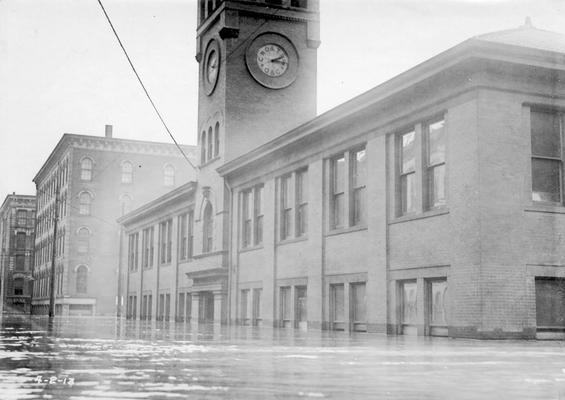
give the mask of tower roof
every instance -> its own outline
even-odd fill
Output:
[[[532,48],[554,52],[565,53],[565,35],[559,33],[538,29],[532,25],[530,18],[526,18],[525,24],[517,28],[493,32],[475,36],[473,39],[481,41]]]

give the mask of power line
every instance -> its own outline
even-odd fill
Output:
[[[112,30],[132,69],[144,92],[165,129],[173,141],[176,146],[182,154],[191,167],[195,170],[195,167],[185,153],[178,143],[168,127],[156,106],[132,62],[120,38],[111,21],[109,16],[104,7],[101,0],[97,0]]]

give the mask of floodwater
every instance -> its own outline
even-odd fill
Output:
[[[48,328],[47,319],[3,319],[0,330],[0,399],[77,399],[297,399],[301,398],[344,399],[565,399],[565,342],[556,341],[482,341],[439,338],[388,337],[375,335],[244,327],[192,326],[181,323],[144,323],[106,318],[82,318],[56,319],[53,327]]]

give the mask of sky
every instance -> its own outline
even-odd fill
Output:
[[[106,123],[114,126],[114,137],[169,142],[170,138],[155,114],[127,62],[96,0],[0,0],[0,203],[8,193],[35,194],[35,187],[32,180],[64,132],[103,136]],[[565,0],[320,0],[321,36],[322,43],[318,52],[318,113],[324,112],[358,95],[473,36],[494,31],[516,28],[529,16],[535,27],[565,34]],[[198,65],[195,60],[196,0],[102,0],[136,68],[177,141],[186,144],[196,144],[197,122]]]

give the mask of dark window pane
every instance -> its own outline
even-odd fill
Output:
[[[565,327],[565,279],[536,279],[535,283],[536,291],[536,305],[537,323],[538,327],[544,326],[547,327]]]
[[[366,286],[363,282],[362,284],[355,284],[351,285],[351,296],[353,304],[353,322],[366,322]]]
[[[333,322],[342,322],[345,320],[344,305],[344,284],[338,285],[331,285],[332,299],[332,308]]]
[[[540,159],[533,158],[532,161],[532,200],[536,201],[557,202],[561,201],[560,195],[561,191],[561,176],[560,172],[561,168],[561,162],[556,160]]]
[[[532,155],[537,156],[553,157],[560,158],[561,156],[561,152],[559,119],[558,115],[554,113],[538,112],[531,112],[531,121]]]
[[[401,135],[401,173],[405,173],[410,172],[415,170],[415,131]]]

